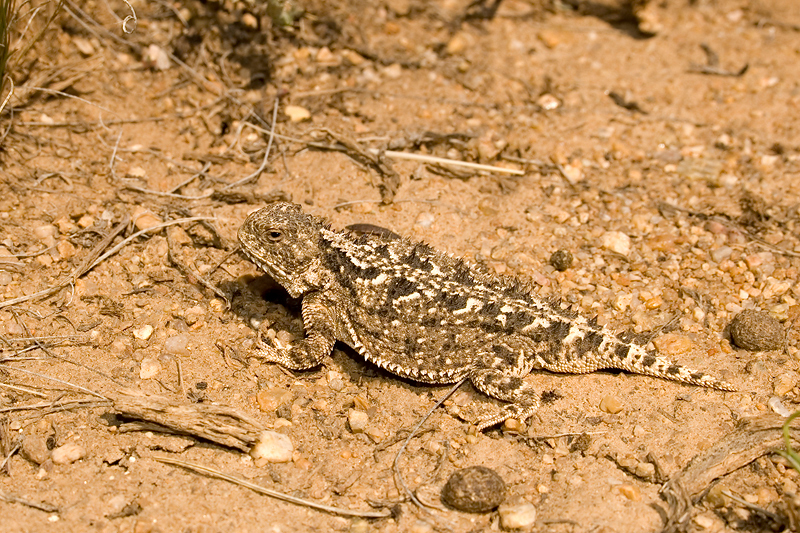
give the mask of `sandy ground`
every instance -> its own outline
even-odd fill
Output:
[[[261,3],[134,2],[138,23],[132,34],[122,32],[123,2],[69,4],[11,74],[18,86],[2,116],[2,177],[0,181],[0,462],[0,529],[4,531],[478,531],[509,527],[496,513],[468,514],[446,509],[423,510],[409,502],[392,477],[399,429],[412,427],[446,391],[393,378],[364,362],[354,351],[340,345],[319,370],[294,374],[246,357],[257,334],[302,335],[298,305],[235,251],[237,229],[248,213],[270,201],[290,199],[339,228],[355,223],[378,225],[531,282],[537,294],[555,296],[611,328],[649,335],[661,354],[733,382],[742,392],[722,392],[620,373],[568,376],[540,373],[528,378],[551,399],[529,422],[475,433],[466,408],[477,395],[466,386],[430,418],[399,463],[406,479],[424,500],[440,507],[439,492],[452,471],[475,464],[493,468],[506,482],[508,508],[536,507],[536,532],[659,532],[667,505],[658,496],[663,482],[734,429],[742,417],[797,409],[800,240],[797,185],[800,170],[800,16],[794,0],[675,0],[630,4],[505,0],[493,18],[466,17],[468,1],[301,2],[291,28],[277,28]],[[257,466],[249,455],[208,441],[150,431],[127,431],[104,400],[126,391],[166,397],[176,405],[227,405],[290,438],[291,461]],[[779,456],[765,456],[727,476],[692,510],[689,531],[780,531],[799,477]],[[168,457],[205,465],[285,493],[349,509],[394,508],[392,519],[344,518],[275,500],[233,485],[153,460]],[[732,347],[726,328],[742,309],[763,309],[779,321],[786,336],[780,349],[758,353]],[[373,155],[385,150],[424,154],[524,171],[513,175]],[[212,217],[137,236],[83,274],[81,267],[144,227],[187,217]],[[549,261],[556,250],[569,250],[575,261],[563,272]],[[721,494],[721,488],[775,514],[771,518]],[[353,431],[348,421],[354,410],[368,415],[364,432]],[[33,16],[30,36],[54,8],[48,3]]]

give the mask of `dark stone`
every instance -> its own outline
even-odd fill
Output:
[[[483,466],[472,466],[458,470],[451,475],[442,491],[441,498],[446,505],[461,511],[476,513],[483,513],[491,511],[500,505],[504,501],[506,488],[503,479],[493,470]]]
[[[558,271],[564,271],[568,269],[572,266],[574,258],[572,254],[567,250],[561,249],[554,252],[549,259],[549,263]]]
[[[733,343],[738,347],[752,352],[777,350],[783,347],[785,334],[782,324],[768,313],[759,310],[747,309],[736,315],[730,324],[730,332]]]

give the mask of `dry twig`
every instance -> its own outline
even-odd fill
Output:
[[[694,457],[690,463],[671,478],[661,489],[661,493],[669,505],[668,519],[661,533],[674,533],[686,530],[693,514],[694,497],[702,493],[714,480],[737,470],[749,464],[761,456],[777,452],[783,449],[783,426],[786,420],[778,415],[770,414],[756,417],[742,419],[737,428],[723,438],[710,448]],[[790,436],[796,443],[800,443],[800,429],[792,429]]]
[[[299,498],[263,487],[213,469],[196,464],[165,457],[152,457],[159,462],[182,467],[192,471],[227,481],[236,484],[265,495],[291,503],[304,506],[338,515],[368,518],[389,518],[392,513],[387,509],[379,511],[360,511],[330,506]]]

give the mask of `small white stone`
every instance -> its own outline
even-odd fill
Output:
[[[166,70],[170,68],[171,62],[167,54],[162,48],[155,44],[151,44],[147,49],[144,55],[143,60],[146,65],[157,70]]]
[[[706,515],[697,515],[692,519],[699,528],[705,529],[709,529],[713,527],[715,523],[713,519]]]
[[[537,99],[537,103],[543,110],[548,111],[553,110],[557,108],[561,105],[560,101],[554,96],[550,94],[545,94]]]
[[[42,225],[34,228],[33,233],[39,240],[43,241],[47,241],[55,237],[58,233],[56,226],[52,225]]]
[[[435,220],[435,216],[431,213],[425,212],[420,213],[415,222],[415,226],[422,228],[427,228],[431,227]]]
[[[604,234],[601,240],[602,247],[610,251],[626,256],[630,253],[631,247],[631,242],[630,237],[623,233],[618,231],[612,231]]]
[[[284,112],[291,122],[299,122],[311,119],[311,114],[309,110],[303,107],[299,106],[292,105],[288,105],[284,108]]]
[[[577,183],[583,179],[582,165],[580,161],[576,161],[576,162],[564,165],[561,169],[564,177],[571,183],[573,184]]]
[[[392,79],[397,79],[402,76],[402,65],[395,63],[384,68],[382,72],[387,78]]]
[[[501,504],[498,509],[501,525],[505,529],[519,529],[532,526],[535,522],[536,518],[536,509],[534,505],[527,502],[517,504]]]
[[[793,412],[786,407],[777,396],[773,396],[768,400],[768,404],[771,409],[776,413],[783,417],[789,417]]]
[[[190,355],[190,351],[188,348],[188,344],[191,336],[187,333],[183,333],[171,337],[165,340],[164,347],[165,352],[176,355]]]
[[[51,454],[51,458],[54,464],[62,465],[63,464],[69,464],[77,461],[87,456],[85,448],[74,442],[70,442],[52,450]]]
[[[363,433],[369,421],[369,416],[365,412],[353,409],[350,409],[348,413],[348,422],[350,429],[352,433]]]
[[[133,332],[134,337],[141,340],[148,340],[154,331],[154,326],[147,324],[135,329],[134,327]]]
[[[108,499],[106,503],[105,515],[111,515],[119,513],[124,508],[127,503],[126,498],[123,494],[118,494]]]
[[[250,450],[250,455],[254,460],[255,465],[259,467],[269,463],[283,463],[291,461],[294,449],[291,439],[287,436],[277,432],[269,430],[266,430],[261,433],[257,442]]]
[[[127,173],[129,175],[136,178],[142,178],[146,177],[147,173],[146,170],[141,167],[136,166],[130,169]]]
[[[149,357],[145,357],[141,362],[141,366],[140,370],[139,375],[141,379],[149,379],[155,377],[159,373],[162,368],[161,363],[157,359]]]

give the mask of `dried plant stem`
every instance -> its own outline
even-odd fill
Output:
[[[117,252],[129,243],[144,234],[157,231],[164,228],[174,225],[205,220],[214,220],[214,217],[200,217],[193,217],[183,218],[167,222],[137,232],[128,237],[96,259],[90,262],[88,259],[92,257],[95,253],[103,249],[99,246],[96,247],[84,263],[74,270],[67,279],[56,285],[33,294],[0,302],[0,309],[38,298],[47,297],[72,284],[75,280],[91,270],[100,263]],[[123,225],[121,222],[112,233],[121,231],[127,224],[127,217]]]
[[[152,457],[157,461],[166,464],[177,466],[236,484],[265,495],[291,503],[304,506],[338,515],[368,518],[388,518],[392,513],[387,509],[379,511],[359,511],[330,506],[299,498],[263,487],[204,466],[174,459],[165,457]]]

